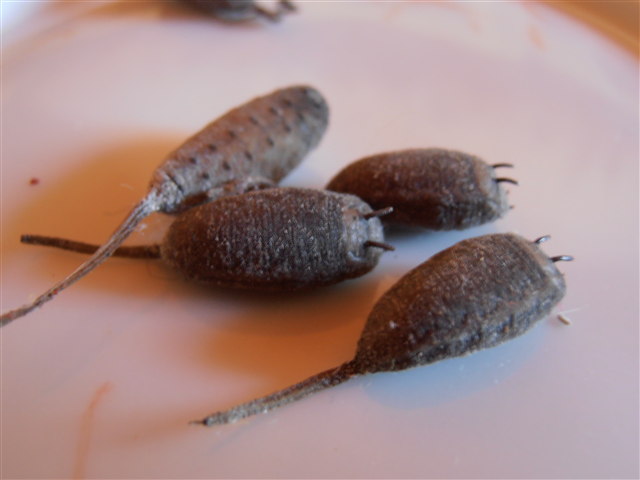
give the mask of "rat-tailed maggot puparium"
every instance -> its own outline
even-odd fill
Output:
[[[330,369],[275,393],[211,415],[193,423],[209,426],[228,423],[282,406],[311,394],[339,384],[355,376],[388,371],[395,371],[428,364],[448,358],[465,355],[484,348],[492,347],[526,332],[537,322],[546,316],[565,294],[565,280],[554,264],[560,260],[572,260],[567,256],[548,257],[537,245],[549,237],[543,237],[533,242],[514,234],[492,234],[462,241],[441,252],[409,272],[385,293],[374,306],[365,325],[353,359],[335,368]]]
[[[389,213],[389,209],[374,211],[363,201],[353,195],[303,188],[280,187],[225,197],[191,209],[179,215],[169,228],[161,245],[120,247],[113,255],[143,258],[159,258],[188,279],[228,288],[238,288],[262,291],[286,291],[312,289],[363,275],[375,267],[383,251],[392,249],[385,241],[379,216]],[[43,245],[87,253],[95,252],[96,246],[59,238],[23,234],[23,243]]]
[[[384,243],[383,229],[378,214],[356,196],[320,190],[289,187],[283,187],[247,193],[241,196],[227,197],[187,212],[176,219],[164,240],[161,249],[162,259],[189,278],[226,287],[247,288],[254,290],[281,291],[305,289],[328,285],[363,275],[373,269],[384,249],[392,249]]]
[[[134,230],[141,221],[153,212],[178,213],[199,204],[227,195],[239,194],[252,189],[272,186],[299,164],[303,157],[318,144],[328,125],[328,106],[321,94],[311,86],[295,86],[274,91],[236,108],[209,124],[171,153],[153,174],[147,194],[133,209],[104,245],[90,258],[73,272],[30,303],[5,313],[0,318],[1,327],[41,306],[88,273],[110,256]]]
[[[493,221],[504,215],[509,209],[505,189],[500,185],[505,182],[518,183],[513,179],[496,176],[496,169],[513,165],[505,163],[490,165],[475,156],[457,151],[434,148],[404,150],[384,153],[363,158],[348,165],[329,182],[326,189],[357,195],[373,207],[392,206],[395,212],[384,218],[384,223],[425,227],[434,230],[463,229]]]

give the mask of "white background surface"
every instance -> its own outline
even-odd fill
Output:
[[[534,3],[299,2],[299,11],[279,24],[223,25],[166,2],[49,2],[24,5],[3,2],[2,101],[2,310],[18,307],[72,270],[82,259],[79,255],[18,244],[20,233],[50,234],[97,242],[106,238],[145,190],[151,172],[167,152],[212,119],[248,99],[286,85],[307,81],[323,91],[331,106],[331,127],[320,145],[284,183],[321,188],[342,166],[364,155],[401,148],[437,146],[469,151],[492,163],[513,162],[520,187],[509,187],[513,209],[501,222],[459,233],[405,232],[387,237],[397,248],[367,277],[310,295],[274,299],[238,296],[188,284],[153,261],[112,260],[40,310],[1,330],[2,478],[236,478],[243,477],[638,478],[638,60],[583,25]],[[405,372],[361,378],[259,418],[215,429],[187,426],[188,421],[285,386],[350,358],[372,302],[403,272],[459,239],[494,231],[515,231],[533,239],[547,233],[554,238],[543,247],[550,255],[573,254],[577,261],[558,265],[567,276],[568,294],[553,314],[529,334],[492,350]],[[131,243],[156,241],[169,220],[151,216]],[[561,311],[573,321],[569,327],[556,320]]]

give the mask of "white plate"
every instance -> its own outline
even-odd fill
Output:
[[[299,2],[299,11],[279,24],[223,25],[164,1],[149,2],[45,2],[17,12],[3,1],[2,98],[2,311],[19,306],[71,271],[82,260],[78,255],[18,244],[19,233],[32,232],[102,242],[144,191],[151,171],[181,140],[233,106],[279,87],[306,81],[318,87],[331,102],[331,127],[321,144],[285,184],[321,187],[339,168],[364,155],[400,148],[438,146],[473,152],[493,163],[513,162],[520,186],[509,188],[514,209],[500,222],[463,232],[407,234],[388,238],[397,247],[370,276],[316,294],[277,300],[231,296],[187,284],[152,261],[112,260],[38,311],[2,329],[2,478],[426,477],[526,478],[638,477],[638,59],[589,28],[540,4],[510,2]],[[459,239],[494,231],[515,231],[531,238],[551,233],[548,254],[574,254],[576,262],[558,264],[566,274],[568,294],[552,315],[529,334],[493,350],[405,372],[358,379],[261,417],[213,430],[188,425],[187,421],[280,388],[349,359],[367,314],[375,299],[403,272]],[[159,238],[167,219],[154,215],[132,242],[149,242]],[[569,327],[556,320],[561,311],[573,321]]]

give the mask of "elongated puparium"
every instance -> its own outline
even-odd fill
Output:
[[[380,217],[389,210],[374,211],[364,202],[353,195],[303,188],[280,187],[225,197],[194,208],[178,216],[169,229],[161,245],[123,247],[115,251],[114,255],[142,258],[159,258],[188,279],[223,287],[267,291],[290,291],[316,288],[363,275],[375,267],[382,252],[393,248],[385,243]],[[25,235],[22,239],[24,243],[45,245],[92,254],[96,246],[59,238]]]
[[[363,158],[348,165],[329,182],[326,189],[357,195],[373,207],[392,206],[395,212],[383,219],[385,223],[425,227],[434,230],[463,229],[493,221],[502,216],[509,210],[505,191],[501,183],[518,183],[510,178],[496,176],[496,170],[505,167],[511,167],[510,163],[489,165],[478,157],[457,151],[433,148],[405,150],[383,153]]]
[[[254,0],[181,0],[181,2],[202,12],[225,22],[243,22],[250,21],[260,18],[264,18],[270,21],[275,22],[279,21],[284,13],[295,11],[295,5],[289,0],[279,0],[274,9],[267,9],[261,6]]]
[[[278,90],[253,100],[230,111],[193,136],[169,155],[153,174],[147,195],[136,205],[104,245],[90,258],[73,272],[30,303],[0,316],[1,327],[39,307],[88,273],[110,256],[133,231],[140,222],[153,212],[177,213],[222,196],[231,195],[266,186],[272,186],[299,164],[303,157],[318,144],[328,125],[328,107],[322,95],[314,88],[307,86],[296,86]]]
[[[533,242],[514,234],[492,234],[462,241],[434,256],[405,275],[380,298],[371,311],[357,346],[355,357],[349,361],[275,393],[208,416],[193,423],[207,425],[225,424],[279,407],[308,395],[339,384],[356,376],[380,372],[401,370],[432,363],[443,359],[465,355],[481,349],[492,347],[527,332],[534,324],[544,318],[563,297],[566,289],[564,278],[554,264],[559,260],[571,260],[568,256],[549,257],[540,250],[537,240]]]

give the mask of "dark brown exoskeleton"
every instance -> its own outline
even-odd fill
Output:
[[[505,214],[509,209],[505,192],[501,186],[503,182],[516,183],[513,179],[496,176],[496,168],[512,166],[508,164],[489,165],[475,156],[451,150],[431,148],[427,149],[414,149],[384,153],[367,157],[348,165],[331,180],[326,187],[330,190],[357,195],[373,207],[392,206],[395,211],[383,220],[388,223],[425,227],[434,230],[464,229],[495,220]]]
[[[278,407],[361,375],[406,369],[429,364],[443,359],[465,355],[481,349],[495,346],[524,333],[549,313],[565,294],[565,280],[554,264],[560,260],[572,260],[569,256],[547,257],[537,245],[549,237],[544,237],[532,242],[514,234],[492,234],[462,241],[434,256],[405,275],[380,298],[371,311],[359,341],[354,358],[338,367],[328,370],[268,396],[213,414],[193,423],[209,426],[228,423]]]
[[[189,279],[229,288],[238,288],[262,291],[289,291],[316,288],[363,275],[375,267],[382,252],[393,248],[384,243],[383,229],[379,217],[389,210],[374,211],[360,199],[352,195],[303,188],[281,187],[226,197],[194,208],[178,216],[169,229],[161,245],[121,247],[113,255],[160,259]],[[57,238],[26,235],[22,237],[24,243],[45,245],[88,253],[95,251],[96,246]]]
[[[295,11],[295,5],[289,0],[279,0],[276,9],[269,10],[261,6],[254,0],[179,0],[183,3],[220,20],[228,22],[241,22],[250,21],[261,17],[274,22],[279,21],[284,13]]]
[[[231,110],[190,138],[168,156],[153,174],[147,195],[135,206],[123,222],[102,247],[89,259],[72,273],[27,305],[5,313],[0,318],[1,327],[39,307],[88,273],[109,257],[133,231],[140,222],[153,212],[178,213],[199,204],[224,196],[242,193],[252,189],[273,185],[299,164],[303,157],[318,144],[328,125],[328,106],[321,94],[311,86],[295,86],[274,91]]]

